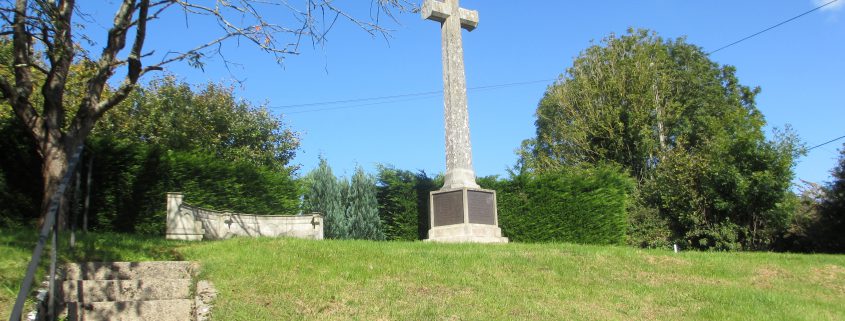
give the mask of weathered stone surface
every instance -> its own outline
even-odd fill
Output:
[[[157,262],[96,262],[65,264],[61,275],[63,279],[60,296],[64,299],[63,310],[66,314],[67,320],[159,320],[163,321],[178,320],[196,320],[193,292],[193,279],[197,274],[199,267],[195,262],[175,261],[161,261]],[[197,286],[197,292],[205,291]],[[209,307],[205,305],[207,317]]]
[[[166,235],[166,239],[183,240],[201,240],[205,232],[202,228],[202,224],[190,215],[186,215],[178,210],[183,202],[183,194],[175,192],[167,192]]]
[[[508,238],[502,236],[500,228],[494,225],[465,223],[445,226],[435,227],[429,230],[428,241],[448,243],[508,243]]]
[[[446,153],[446,170],[443,187],[430,195],[431,228],[428,240],[450,242],[507,242],[507,238],[502,237],[498,224],[494,191],[481,190],[475,180],[476,176],[473,168],[468,116],[468,108],[462,42],[462,28],[471,31],[478,26],[478,12],[461,8],[458,0],[447,0],[443,1],[425,0],[421,9],[423,19],[435,20],[441,23]],[[460,196],[456,198],[455,190],[460,191]]]
[[[193,300],[189,299],[181,299],[179,300],[128,301],[111,302],[73,303],[68,304],[68,320],[105,320],[128,321],[184,321],[193,320]]]
[[[160,261],[156,262],[111,262],[105,263],[97,262],[77,263],[65,264],[63,279],[68,281],[73,280],[124,280],[148,278],[167,279],[191,279],[197,269],[196,263],[185,261]]]
[[[167,238],[179,240],[212,240],[225,239],[237,236],[258,237],[290,237],[312,239],[323,239],[323,217],[319,214],[295,215],[258,215],[215,211],[192,206],[184,203],[182,193],[168,193],[167,210]]]
[[[201,280],[197,282],[196,288],[195,311],[196,321],[206,321],[210,319],[211,311],[213,307],[212,302],[216,299],[218,292],[211,281]]]
[[[426,0],[421,11],[423,18],[441,22],[444,96],[444,114],[446,126],[445,138],[446,142],[446,171],[443,189],[448,189],[466,187],[477,188],[472,162],[466,90],[466,83],[464,67],[461,28],[472,30],[477,26],[478,20],[477,12],[460,8],[458,0],[450,0],[443,2],[432,0]]]
[[[63,281],[62,290],[66,302],[89,302],[122,301],[163,300],[176,299],[186,299],[190,298],[191,279],[149,279],[139,280],[79,280]]]

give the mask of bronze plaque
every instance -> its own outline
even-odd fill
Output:
[[[472,190],[467,190],[467,202],[469,214],[469,223],[482,224],[495,225],[495,203],[494,194],[491,192]]]
[[[464,223],[463,204],[463,194],[462,190],[441,193],[432,194],[433,202],[433,209],[432,213],[433,217],[433,226],[440,226]]]

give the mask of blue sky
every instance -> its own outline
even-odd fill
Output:
[[[445,170],[442,95],[434,94],[344,104],[298,105],[334,101],[430,92],[442,89],[439,24],[422,20],[417,13],[399,14],[397,23],[381,19],[392,30],[389,39],[371,36],[347,22],[339,22],[332,30],[325,45],[302,45],[300,55],[288,57],[283,66],[277,66],[272,58],[248,45],[229,43],[224,47],[225,59],[241,63],[226,70],[219,57],[210,59],[204,71],[174,64],[168,70],[181,79],[197,84],[209,81],[229,82],[235,78],[243,81],[237,92],[241,98],[269,105],[294,130],[301,133],[301,148],[294,162],[302,165],[301,174],[313,169],[322,154],[338,174],[350,176],[357,164],[372,172],[377,164],[391,164],[400,169],[423,170],[433,175]],[[517,161],[514,151],[522,141],[534,135],[534,111],[547,86],[568,67],[579,52],[611,33],[623,34],[628,27],[652,29],[667,38],[686,36],[688,42],[711,51],[815,7],[830,0],[597,1],[501,1],[462,0],[461,6],[479,11],[480,22],[476,31],[463,33],[467,82],[469,88],[519,83],[523,84],[468,90],[474,166],[478,176],[502,174]],[[767,131],[790,124],[809,147],[845,134],[845,77],[845,0],[839,2],[710,56],[715,62],[736,66],[741,84],[763,88],[756,102],[768,121]],[[187,22],[174,11],[151,27],[146,48],[164,52],[215,38],[214,27],[194,21]],[[815,182],[828,181],[844,139],[815,149],[800,159],[795,169],[797,178]],[[358,16],[368,16],[369,1],[337,3]],[[94,15],[113,14],[112,9],[100,8]],[[276,20],[289,18],[289,13],[273,13]]]

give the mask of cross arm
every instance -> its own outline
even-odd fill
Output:
[[[438,21],[442,23],[446,21],[446,19],[450,17],[453,10],[451,3],[432,0],[425,0],[421,9],[421,14],[423,19]],[[474,10],[469,10],[462,8],[458,8],[462,28],[470,31],[474,30],[478,24],[478,11]]]

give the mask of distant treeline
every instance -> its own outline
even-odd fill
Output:
[[[845,153],[827,185],[809,184],[796,194],[792,189],[793,167],[805,148],[788,126],[768,139],[763,130],[766,123],[754,99],[761,90],[740,84],[734,67],[717,65],[699,48],[680,39],[666,40],[647,30],[630,30],[625,36],[612,35],[581,53],[561,78],[549,87],[537,108],[536,136],[523,142],[518,160],[507,177],[479,177],[481,187],[497,190],[499,222],[504,234],[515,242],[569,242],[667,248],[674,244],[697,250],[764,250],[845,253]],[[384,165],[372,176],[359,169],[350,180],[333,176],[325,161],[311,173],[301,176],[290,162],[299,145],[298,136],[265,108],[235,99],[230,87],[212,83],[198,89],[166,76],[137,91],[119,107],[106,114],[87,141],[76,179],[66,195],[67,227],[163,235],[165,192],[180,191],[195,205],[247,213],[294,214],[304,211],[318,211],[325,214],[327,237],[385,240],[417,240],[427,238],[429,193],[441,187],[443,178]],[[0,224],[7,226],[32,226],[37,222],[42,190],[39,161],[32,142],[6,104],[0,107]]]

